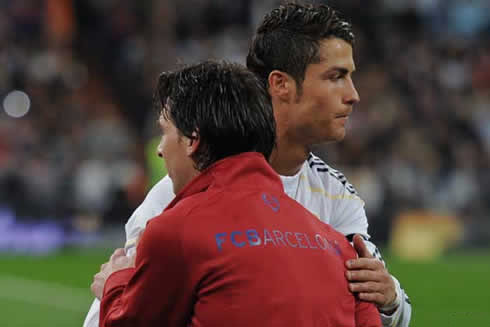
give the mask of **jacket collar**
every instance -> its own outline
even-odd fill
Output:
[[[251,187],[260,187],[264,189],[273,189],[276,191],[283,191],[282,183],[278,175],[267,162],[262,154],[255,152],[246,152],[217,161],[188,183],[176,196],[173,201],[169,204],[165,210],[172,208],[183,199],[197,193],[203,192],[211,188],[218,188],[226,186],[237,186],[238,188]]]

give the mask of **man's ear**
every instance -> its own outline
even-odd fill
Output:
[[[284,72],[278,70],[274,70],[270,72],[268,77],[269,93],[272,99],[277,98],[285,102],[289,102],[293,98],[296,91],[296,84],[293,78],[288,74]]]
[[[200,138],[197,132],[193,132],[191,137],[187,139],[187,150],[186,148],[187,154],[188,156],[192,156],[197,150],[199,146],[200,142]]]

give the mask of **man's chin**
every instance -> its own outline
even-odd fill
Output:
[[[346,134],[346,130],[347,129],[343,128],[339,130],[329,143],[335,142],[339,142],[343,140],[345,138]]]
[[[329,144],[342,141],[345,137],[345,131],[344,133],[334,136],[336,137],[331,137],[327,139],[321,141],[317,143],[315,143],[310,146],[310,148],[314,148],[323,146]]]

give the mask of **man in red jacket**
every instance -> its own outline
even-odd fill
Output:
[[[134,265],[121,249],[117,250],[96,276],[92,288],[102,284],[100,326],[176,326],[333,326],[381,326],[379,314],[374,304],[360,301],[349,291],[344,261],[355,258],[355,251],[344,236],[322,222],[284,193],[281,180],[267,162],[275,144],[275,124],[271,104],[266,92],[254,75],[239,65],[206,62],[160,76],[155,99],[160,111],[160,124],[163,136],[157,151],[164,158],[177,195],[161,215],[151,220],[140,240]]]

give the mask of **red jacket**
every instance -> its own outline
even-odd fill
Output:
[[[199,326],[226,327],[249,326],[330,326],[334,327],[367,326],[381,326],[379,314],[374,305],[358,301],[348,289],[344,263],[348,259],[356,257],[356,253],[344,236],[325,224],[284,193],[281,180],[259,153],[245,153],[219,161],[190,182],[176,197],[160,216],[150,220],[137,248],[136,267],[115,272],[107,279],[101,305],[100,326],[161,326],[170,327]]]

